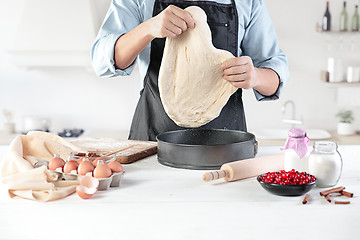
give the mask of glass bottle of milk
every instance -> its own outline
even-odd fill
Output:
[[[285,146],[282,150],[285,150],[284,157],[284,167],[285,171],[289,171],[294,169],[300,172],[308,172],[308,164],[307,157],[309,139],[307,136],[306,131],[298,128],[293,128],[288,131],[288,137],[286,141]]]
[[[316,186],[321,187],[330,187],[335,186],[338,182],[340,178],[342,170],[342,159],[340,154],[337,150],[337,144],[333,142],[329,141],[318,141],[320,142],[315,142],[313,146],[313,150],[309,157],[308,161],[309,167],[309,173],[317,178],[316,182]]]

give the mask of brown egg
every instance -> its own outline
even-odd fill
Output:
[[[66,162],[64,168],[64,173],[69,173],[74,170],[78,170],[77,169],[79,165],[77,161],[73,160],[70,160]]]
[[[98,159],[95,159],[92,163],[95,168],[98,164],[98,161],[102,160],[106,165],[106,161],[105,160],[101,158],[96,158]]]
[[[78,195],[78,196],[84,199],[87,199],[94,195],[97,190],[98,189],[93,189],[82,186],[78,186],[76,187],[76,191]]]
[[[63,168],[65,164],[65,162],[62,158],[61,159],[59,154],[55,154],[54,156],[55,157],[51,159],[49,163],[49,170],[56,170],[58,168]]]
[[[123,166],[117,161],[112,161],[108,163],[108,165],[112,171],[113,172],[117,173],[124,172]]]
[[[78,164],[79,164],[85,159],[89,159],[86,157],[82,157],[77,160]]]
[[[79,164],[78,169],[78,174],[82,175],[86,175],[86,173],[91,172],[95,169],[94,168],[92,164],[89,160],[89,159],[85,158],[87,159],[85,159]]]
[[[99,178],[107,178],[111,176],[112,174],[112,172],[109,166],[102,161],[100,160],[99,159],[97,167],[94,170],[94,177]]]
[[[97,190],[97,188],[99,185],[99,180],[90,176],[84,176],[86,177],[82,177],[80,181],[79,186],[77,186],[76,191],[78,195],[79,196],[84,199],[87,199],[94,195],[94,194]]]
[[[84,186],[90,188],[95,188],[97,189],[99,185],[99,180],[96,178],[89,176],[83,176],[85,177],[81,177],[79,184],[79,185]]]

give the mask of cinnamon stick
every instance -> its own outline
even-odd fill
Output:
[[[345,191],[341,191],[340,193],[345,196],[351,198],[353,197],[353,193],[352,193]]]
[[[302,202],[303,204],[307,204],[308,200],[309,200],[310,196],[311,195],[307,194],[306,195]]]
[[[341,186],[341,187],[334,188],[320,192],[320,196],[324,196],[328,195],[332,193],[340,193],[346,188],[344,187]]]
[[[338,204],[350,204],[350,201],[336,201],[333,203]]]
[[[327,200],[330,204],[332,200],[331,199],[330,195],[326,195],[324,196],[326,200]]]

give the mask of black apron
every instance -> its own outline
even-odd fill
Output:
[[[156,141],[156,136],[161,133],[168,131],[186,129],[177,125],[169,118],[164,109],[161,101],[158,86],[158,76],[165,44],[165,38],[160,39],[154,39],[151,44],[150,61],[147,73],[144,80],[144,87],[141,91],[141,95],[135,111],[130,131],[129,139],[138,140],[145,140]],[[217,48],[227,50],[237,57],[238,45],[238,17],[234,0],[229,4],[220,4],[215,2],[201,1],[162,0],[161,0],[156,0],[154,5],[153,14],[154,17],[170,5],[174,5],[183,9],[189,6],[195,5],[201,7],[207,15],[208,21],[212,34],[213,45]],[[242,89],[238,89],[229,99],[227,103],[223,108],[219,116],[215,119],[199,128],[206,129],[226,129],[246,131],[246,125],[242,99]]]

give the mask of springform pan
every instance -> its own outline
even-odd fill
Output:
[[[236,130],[218,129],[187,129],[162,133],[157,136],[158,148],[158,161],[164,165],[177,168],[206,170],[213,169],[219,169],[224,163],[251,158],[254,158],[257,152],[257,142],[254,135],[250,133]]]

